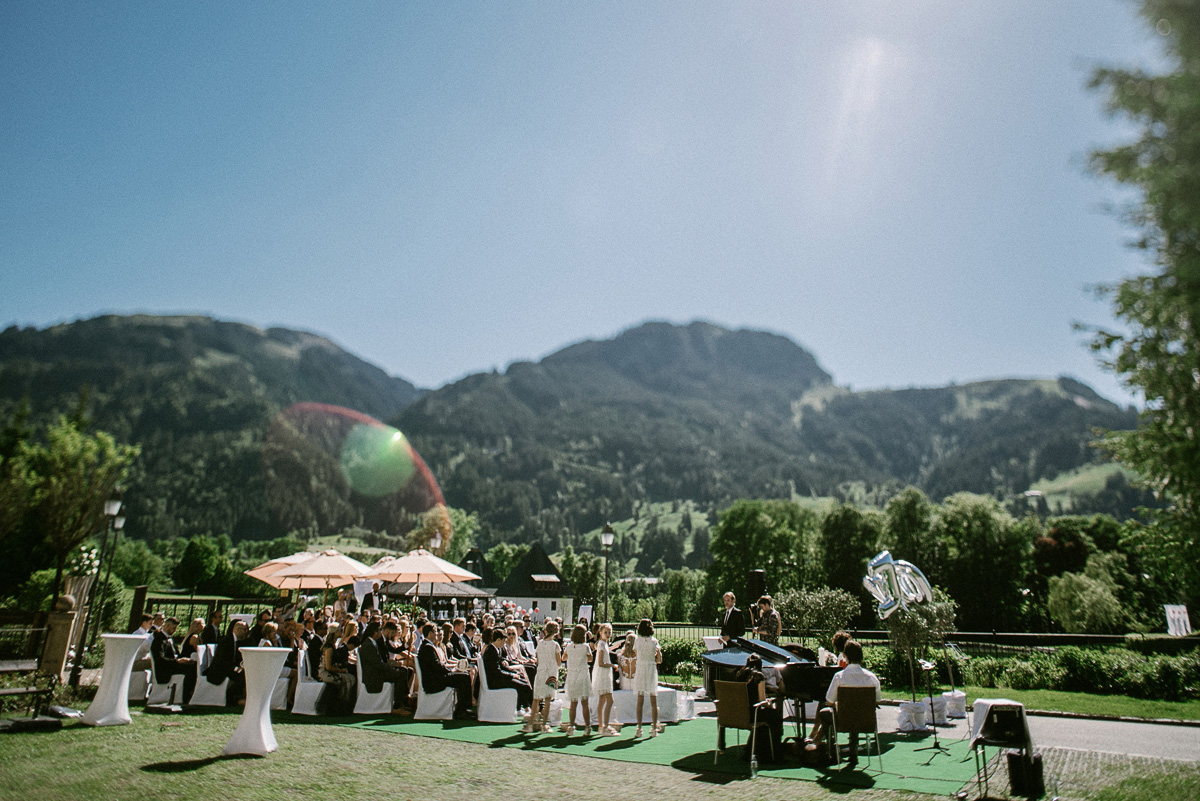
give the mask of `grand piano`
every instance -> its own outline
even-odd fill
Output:
[[[757,654],[762,661],[768,688],[775,691],[777,696],[795,702],[798,713],[797,725],[806,727],[804,704],[811,701],[823,702],[833,676],[839,668],[818,666],[814,659],[803,656],[788,648],[770,644],[765,641],[733,637],[727,647],[702,654],[704,670],[704,687],[709,698],[715,698],[715,681],[737,681],[736,673],[744,667],[750,654]],[[800,737],[804,736],[803,728]]]

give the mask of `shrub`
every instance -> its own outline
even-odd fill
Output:
[[[1042,689],[1060,689],[1064,672],[1059,661],[1051,655],[1035,653],[1028,659],[1011,659],[1003,672],[1001,679],[1003,686],[1021,690]]]
[[[909,685],[910,680],[908,664],[904,656],[891,647],[883,646],[864,647],[864,654],[863,667],[875,674],[883,684],[895,687],[904,687]]]
[[[660,645],[662,652],[662,662],[659,667],[660,673],[673,674],[677,672],[677,668],[680,663],[686,661],[692,664],[695,668],[700,669],[700,655],[706,650],[702,641],[671,638],[661,640]]]
[[[963,673],[965,677],[964,683],[982,687],[993,688],[1000,686],[1000,680],[1006,669],[1009,660],[995,657],[975,657],[966,662]]]

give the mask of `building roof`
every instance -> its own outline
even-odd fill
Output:
[[[500,581],[494,570],[479,548],[470,548],[458,565],[480,576],[482,580],[467,582],[474,586],[482,588],[495,588],[499,586]]]
[[[542,546],[535,542],[531,546],[529,551],[497,589],[495,595],[500,598],[564,598],[573,597],[573,591],[570,585],[563,577]]]

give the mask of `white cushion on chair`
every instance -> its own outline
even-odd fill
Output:
[[[156,682],[152,684],[149,694],[146,700],[146,705],[159,705],[171,703],[181,704],[184,702],[183,695],[183,688],[184,676],[180,674],[174,674],[167,683],[160,684]],[[174,699],[172,702],[172,690],[174,690]]]
[[[128,688],[128,700],[131,702],[141,703],[145,701],[150,687],[151,679],[151,670],[133,670],[130,675],[130,680]]]
[[[292,714],[317,715],[316,704],[326,685],[322,682],[311,678],[306,672],[302,672],[298,682],[292,710]]]
[[[361,652],[356,663],[357,685],[357,696],[353,712],[355,714],[389,714],[394,706],[394,683],[385,681],[381,691],[377,693],[369,693],[363,682],[361,659]]]
[[[216,648],[215,644],[205,644],[199,649],[200,653],[197,682],[192,697],[188,702],[189,706],[226,706],[227,698],[226,694],[229,682],[228,678],[218,685],[213,685],[203,675],[209,668]]]
[[[418,720],[448,720],[453,719],[454,705],[455,700],[453,687],[448,687],[437,693],[430,694],[425,691],[419,661],[415,665],[418,680],[417,707],[413,717]]]
[[[516,719],[518,696],[517,690],[512,688],[505,688],[489,689],[486,678],[482,655],[477,655],[475,659],[479,677],[480,685],[477,714],[477,719],[482,722],[511,723]]]

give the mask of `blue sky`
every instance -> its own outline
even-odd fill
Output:
[[[426,387],[549,353],[579,339],[607,337],[647,319],[705,320],[784,333],[813,352],[838,383],[860,388],[942,385],[985,378],[1074,375],[1121,403],[1132,400],[1096,362],[1071,323],[1112,324],[1109,308],[1086,288],[1146,269],[1142,256],[1124,246],[1132,233],[1103,208],[1130,196],[1085,172],[1086,151],[1130,135],[1084,84],[1096,64],[1155,64],[1158,45],[1124,0],[846,2],[415,3],[4,3],[0,22],[0,324],[43,325],[108,312],[191,313],[317,331],[389,371]]]

